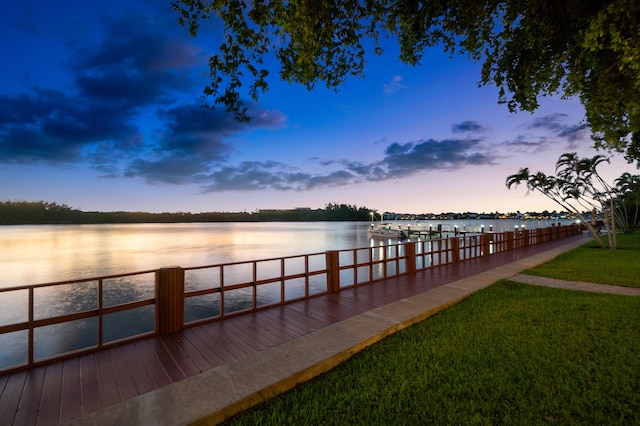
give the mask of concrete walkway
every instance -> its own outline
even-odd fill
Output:
[[[434,289],[375,309],[292,340],[280,345],[235,361],[74,420],[68,423],[74,425],[140,424],[166,425],[217,424],[229,417],[260,402],[290,389],[300,383],[328,371],[357,352],[393,333],[421,321],[501,279],[516,277],[521,281],[545,285],[546,280],[520,275],[519,272],[550,260],[559,254],[585,243],[585,238]],[[577,283],[571,283],[570,288],[580,289]]]
[[[580,282],[555,279],[530,275],[516,274],[511,280],[534,285],[556,288],[591,292],[602,293],[606,293],[630,296],[640,296],[640,288],[625,287],[601,284]]]

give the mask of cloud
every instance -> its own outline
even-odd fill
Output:
[[[90,48],[82,48],[72,53],[69,68],[75,84],[72,90],[64,92],[54,88],[36,87],[17,96],[0,96],[0,162],[17,163],[74,163],[86,160],[85,152],[93,153],[107,142],[111,149],[127,151],[140,148],[140,144],[131,144],[132,139],[140,141],[140,132],[134,122],[146,108],[161,103],[167,104],[176,98],[176,93],[192,84],[186,69],[196,61],[194,48],[187,42],[169,38],[158,28],[141,19],[128,18],[114,23],[107,28],[104,42]]]
[[[536,137],[528,135],[518,135],[515,139],[506,141],[501,144],[500,145],[512,152],[528,154],[534,154],[546,151],[551,147],[552,143],[547,137]]]
[[[284,123],[285,117],[279,113],[254,107],[248,112],[253,118],[250,123],[239,123],[230,115],[218,110],[209,110],[193,104],[191,105],[181,105],[160,112],[161,121],[165,122],[166,126],[158,140],[157,144],[149,147],[143,158],[135,159],[128,164],[124,175],[128,177],[140,177],[151,183],[168,183],[172,184],[199,183],[206,184],[209,175],[218,176],[213,180],[223,178],[212,171],[220,167],[234,150],[233,144],[228,140],[232,135],[249,128],[274,128]],[[228,173],[236,175],[238,172],[228,168]],[[230,185],[222,184],[225,188]]]
[[[545,116],[538,117],[526,124],[526,128],[531,129],[540,129],[551,132],[559,137],[567,140],[572,143],[577,141],[586,139],[588,136],[589,129],[585,124],[569,125],[561,122],[567,118],[567,114],[560,113],[556,113]]]
[[[195,65],[206,65],[206,57],[186,38],[174,37],[163,26],[138,16],[130,16],[107,23],[103,41],[73,50],[68,63],[73,85],[68,91],[37,86],[15,96],[0,96],[0,162],[18,164],[87,164],[106,177],[128,176],[142,178],[151,183],[190,183],[203,181],[218,163],[223,163],[233,151],[233,136],[240,132],[257,128],[274,129],[284,124],[286,118],[277,111],[269,111],[250,103],[251,123],[240,123],[224,111],[204,109],[192,101],[185,103],[182,93],[193,93],[201,84],[193,75]],[[147,129],[149,122],[154,128],[151,132]]]
[[[556,113],[538,117],[524,124],[524,128],[534,131],[542,131],[545,135],[537,137],[537,142],[535,141],[536,137],[529,135],[520,135],[514,140],[507,143],[506,145],[513,147],[519,146],[523,148],[528,147],[524,152],[538,152],[546,150],[548,144],[555,143],[559,141],[563,141],[567,143],[566,149],[575,149],[579,142],[586,140],[589,136],[589,130],[588,126],[581,124],[574,125],[563,123],[569,115],[562,113]],[[535,145],[539,146],[535,150]]]
[[[427,170],[453,170],[470,165],[493,165],[497,156],[487,153],[483,153],[480,145],[481,139],[456,139],[438,140],[430,139],[421,141],[402,144],[394,143],[387,148],[385,157],[379,166],[386,170],[385,178],[394,178],[403,177]]]
[[[392,94],[407,87],[408,86],[402,85],[403,77],[399,75],[394,75],[389,83],[385,84],[383,84],[383,92],[388,94]]]
[[[562,129],[565,126],[560,122],[566,119],[569,115],[562,113],[555,113],[544,116],[535,118],[531,121],[525,124],[525,127],[531,129],[539,129],[550,130],[556,132]]]
[[[382,160],[369,163],[348,160],[330,161],[317,158],[311,159],[323,168],[333,168],[324,172],[301,172],[296,168],[279,162],[269,161],[244,162],[236,166],[228,165],[221,165],[206,178],[206,183],[202,185],[205,192],[211,192],[233,190],[261,190],[265,189],[284,190],[309,190],[322,187],[331,187],[402,178],[434,170],[454,170],[464,167],[482,166],[495,164],[497,156],[486,151],[479,140],[461,139],[437,140],[430,139],[421,141],[404,143],[391,143],[386,148]]]
[[[483,132],[487,130],[476,121],[471,121],[468,120],[452,125],[452,133],[473,132]]]

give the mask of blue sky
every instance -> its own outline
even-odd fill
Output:
[[[57,202],[87,211],[253,211],[257,209],[306,207],[321,208],[331,202],[354,204],[379,210],[416,213],[458,211],[494,212],[555,210],[559,207],[537,194],[526,195],[526,189],[507,190],[504,179],[522,166],[551,173],[559,155],[572,150],[583,156],[594,156],[588,130],[583,126],[584,110],[576,99],[543,98],[537,113],[510,113],[505,105],[498,105],[496,87],[477,87],[481,67],[462,56],[450,58],[437,48],[426,52],[420,67],[410,67],[398,62],[395,45],[390,42],[383,57],[369,56],[364,79],[352,78],[337,92],[319,86],[312,91],[271,78],[269,92],[249,108],[254,118],[249,124],[238,123],[227,113],[200,108],[208,57],[214,50],[219,27],[212,21],[193,39],[178,23],[169,1],[141,0],[94,2],[26,0],[5,5],[0,19],[2,68],[0,86],[0,200]],[[634,168],[617,155],[601,170],[610,180]]]

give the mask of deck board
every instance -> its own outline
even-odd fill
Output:
[[[59,362],[58,363],[48,364],[45,368],[45,379],[44,379],[42,396],[39,409],[38,421],[37,425],[55,425],[60,423],[60,408],[62,384],[63,363]]]
[[[170,379],[171,382],[175,382],[183,379],[187,377],[183,371],[182,371],[160,339],[149,339],[149,345],[153,350]]]
[[[429,269],[410,275],[405,275],[347,289],[337,294],[328,294],[227,318],[209,323],[192,326],[172,335],[157,336],[54,363],[0,376],[0,418],[5,425],[46,425],[59,423],[156,389],[295,338],[378,307],[511,262],[575,240],[578,236],[500,254]]]
[[[107,350],[96,352],[96,356],[99,384],[100,382],[101,400],[103,406],[109,406],[121,401],[120,394],[118,388],[116,376],[111,360],[111,352]]]
[[[16,413],[15,424],[33,425],[37,424],[39,407],[42,396],[45,373],[45,369],[36,369],[28,372],[24,385],[19,408]],[[0,418],[5,419],[7,418],[0,409]]]
[[[65,360],[63,365],[62,382],[61,409],[61,413],[60,415],[61,421],[66,421],[78,417],[82,415],[82,406],[81,387],[78,386],[81,377],[80,364],[79,358],[70,358],[72,359]]]
[[[25,411],[33,408],[33,401],[28,398],[33,392],[38,404],[35,405],[36,415],[42,391],[38,391],[31,386],[27,388],[27,384],[36,386],[44,382],[44,370],[38,375],[42,376],[39,380],[37,377],[32,381],[28,381],[29,371],[22,371],[5,377],[4,390],[0,395],[2,399],[0,405],[0,419],[6,420],[9,424],[13,424],[15,419],[17,424],[18,418],[32,418],[33,416]],[[21,409],[22,401],[30,406]],[[28,392],[27,399],[23,398],[24,391]],[[16,411],[16,406],[19,409]]]
[[[190,328],[183,331],[183,334],[205,359],[211,364],[212,368],[225,363],[225,359],[222,357],[202,340],[202,336],[195,330]]]
[[[130,366],[122,346],[109,349],[111,353],[112,364],[117,384],[120,397],[122,400],[126,400],[136,396],[139,394],[134,378],[133,371]]]
[[[95,354],[89,354],[80,357],[80,367],[81,381],[80,385],[81,389],[82,407],[83,415],[97,410],[102,407],[100,389],[100,385],[98,379],[97,366]]]
[[[131,349],[143,362],[157,389],[158,388],[169,384],[172,382],[166,370],[152,349],[147,340],[132,343],[133,348]]]
[[[146,393],[156,388],[153,380],[143,360],[139,355],[134,345],[123,345],[124,357],[129,364],[138,394]]]
[[[159,336],[159,340],[161,341],[168,353],[173,359],[176,365],[185,377],[190,377],[202,371],[198,368],[194,363],[190,357],[186,354],[178,343],[179,340],[182,341],[182,337],[181,333],[176,335],[171,335]]]

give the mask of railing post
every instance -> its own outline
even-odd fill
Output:
[[[404,243],[405,256],[406,268],[406,272],[411,274],[416,272],[416,255],[415,242],[410,242],[405,244]]]
[[[527,229],[525,229],[521,231],[522,233],[522,247],[525,247],[530,245],[530,231]]]
[[[481,237],[481,255],[483,256],[487,256],[491,254],[490,252],[491,244],[491,243],[493,239],[493,234],[482,234]]]
[[[326,258],[327,278],[327,289],[329,293],[335,293],[340,291],[340,281],[339,258],[339,252],[335,250],[330,251],[326,251],[325,254]]]
[[[452,258],[452,263],[456,263],[460,262],[460,249],[459,238],[455,237],[448,240],[451,242]]]
[[[158,332],[161,334],[167,334],[176,332],[182,329],[184,321],[184,269],[180,267],[167,267],[159,269],[156,273],[156,313]]]
[[[509,251],[514,249],[514,232],[512,231],[506,231],[508,232],[504,232],[506,245],[505,251]]]

